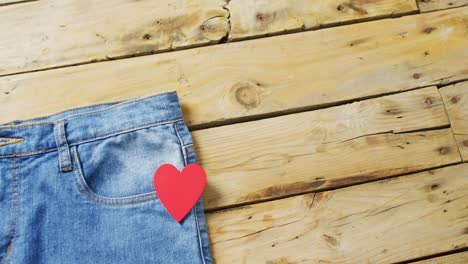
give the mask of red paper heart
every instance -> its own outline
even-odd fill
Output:
[[[202,167],[196,164],[188,164],[180,173],[177,168],[170,164],[164,164],[157,169],[154,175],[153,181],[156,192],[160,200],[167,210],[176,221],[179,222],[185,217],[198,200],[202,194],[206,184],[206,175]]]

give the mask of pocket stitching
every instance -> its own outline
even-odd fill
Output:
[[[184,166],[187,166],[187,156],[184,143],[180,135],[179,131],[177,127],[176,122],[174,122],[173,125],[173,127],[180,143],[182,155],[183,155],[184,162]]]
[[[153,192],[142,194],[125,197],[116,197],[114,198],[101,196],[95,193],[90,188],[84,180],[81,167],[77,153],[76,146],[72,147],[74,165],[74,169],[72,170],[73,176],[74,181],[78,188],[81,194],[87,199],[97,204],[111,206],[125,206],[148,202],[158,200],[158,198],[155,192]],[[143,199],[147,196],[155,196],[145,199]],[[138,200],[132,202],[131,200]]]

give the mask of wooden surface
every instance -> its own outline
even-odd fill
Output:
[[[287,112],[322,107],[326,105],[441,83],[457,81],[468,77],[467,53],[468,37],[464,20],[468,14],[468,7],[404,17],[396,19],[376,21],[315,31],[259,39],[141,57],[128,60],[120,60],[4,77],[0,79],[0,103],[3,107],[0,123],[15,119],[21,119],[53,113],[71,107],[176,89],[184,106],[184,115],[189,126],[221,122],[280,112]]]
[[[145,54],[218,42],[227,35],[231,39],[243,38],[278,31],[297,29],[310,27],[379,16],[391,16],[417,11],[415,0],[389,0],[367,1],[340,5],[340,1],[324,1],[322,5],[312,0],[289,2],[275,1],[273,5],[266,5],[267,1],[256,1],[252,3],[245,1],[233,1],[227,6],[224,0],[180,1],[167,0],[161,1],[132,1],[127,0],[109,1],[93,1],[89,4],[75,0],[43,0],[30,5],[13,7],[0,10],[0,32],[11,32],[16,38],[0,38],[0,56],[3,60],[0,69],[0,75],[29,71],[60,66],[113,59],[141,54]],[[293,6],[300,9],[288,9],[285,5]],[[249,20],[247,28],[242,25]],[[229,14],[233,17],[228,21]]]
[[[296,31],[304,29],[309,29],[331,24],[335,24],[346,21],[361,20],[374,17],[384,17],[395,16],[418,11],[415,0],[392,0],[358,1],[344,2],[341,0],[330,0],[326,1],[308,0],[279,1],[259,0],[236,0],[230,1],[227,7],[230,12],[231,32],[230,30],[229,39],[235,39],[250,38],[254,36],[282,33],[288,31]]]
[[[9,32],[9,37],[0,38],[0,56],[2,60],[0,67],[0,75],[8,74],[58,66],[112,59],[128,56],[215,42],[219,41],[227,32],[228,27],[227,12],[223,7],[224,0],[208,0],[194,1],[188,0],[174,1],[170,0],[150,1],[134,1],[124,0],[102,1],[52,0],[42,0],[36,2],[7,6],[0,9],[0,32]]]
[[[464,252],[434,258],[415,262],[411,262],[414,264],[464,264],[468,263],[468,251]]]
[[[465,263],[468,246],[467,216],[468,177],[468,152],[468,7],[458,7],[463,1],[423,1],[395,0],[317,1],[167,0],[162,2],[123,0],[113,1],[41,0],[0,7],[0,30],[10,33],[0,36],[0,123],[52,114],[70,108],[152,94],[174,89],[178,91],[185,119],[191,129],[198,160],[207,171],[208,180],[204,198],[210,241],[216,263],[377,263],[408,262],[424,258],[420,263]]]
[[[450,86],[444,87],[440,90],[441,93],[446,106],[447,112],[450,117],[451,125],[453,132],[458,143],[458,146],[462,157],[465,162],[468,162],[468,82],[462,82]]]
[[[348,188],[314,194],[309,194],[208,214],[208,225],[214,257],[218,263],[390,263],[466,246],[468,234],[466,224],[468,220],[466,209],[468,202],[468,164],[455,166]]]
[[[468,0],[418,0],[418,5],[421,12],[426,12],[444,9],[457,7],[464,6],[468,5]]]
[[[198,158],[210,177],[204,198],[205,206],[209,209],[262,200],[327,188],[333,188],[393,175],[459,162],[460,158],[455,141],[449,129],[409,133],[404,132],[447,126],[448,123],[441,100],[436,88],[425,89],[387,96],[321,110],[202,130],[193,132]],[[340,166],[334,166],[339,160]]]

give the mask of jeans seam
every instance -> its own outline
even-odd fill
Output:
[[[198,201],[193,208],[192,211],[192,212],[194,215],[194,219],[195,225],[197,232],[198,243],[199,245],[200,256],[203,263],[204,264],[206,264],[205,257],[203,249],[203,240],[201,236],[199,225],[198,214],[197,207]],[[184,155],[184,166],[187,166],[188,162],[188,154],[186,154],[186,150],[184,147],[182,148]],[[178,133],[176,126],[174,126],[177,133]],[[184,146],[183,143],[182,146]],[[188,144],[191,145],[193,144]]]
[[[8,237],[7,246],[9,243],[11,247],[12,240],[13,234],[12,236],[13,231],[12,230],[14,219],[14,213],[13,215],[14,207],[14,202],[13,195],[15,195],[15,187],[14,187],[16,184],[15,180],[16,176],[15,177],[16,169],[16,159],[13,159],[13,167],[11,191],[12,200],[11,201],[10,212],[10,216],[8,228]],[[4,264],[6,260],[9,256],[11,251],[8,251],[5,255],[3,260],[0,263]]]
[[[203,264],[206,264],[205,259],[204,253],[203,250],[203,243],[200,231],[197,213],[197,203],[196,203],[193,210],[191,211],[194,213],[195,225],[197,230],[197,234],[199,245],[199,247],[201,258],[203,262]]]
[[[7,243],[11,246],[12,240],[13,234],[12,236],[13,231],[12,231],[14,219],[14,213],[13,215],[14,207],[14,202],[13,195],[15,195],[15,187],[14,187],[16,183],[15,181],[16,175],[15,177],[16,169],[16,159],[13,159],[13,167],[11,192],[12,202],[11,200],[10,212],[10,216],[8,228],[8,239]],[[1,263],[4,263],[8,257],[10,252],[10,250],[4,257],[4,258]]]
[[[52,122],[42,122],[40,123],[36,123],[20,125],[6,126],[4,126],[0,125],[0,131],[5,130],[19,129],[24,128],[32,127],[34,126],[49,125],[53,126],[55,124]]]
[[[8,263],[12,263],[13,255],[16,243],[17,231],[18,222],[19,206],[20,183],[19,178],[20,163],[15,158],[13,161],[13,167],[12,190],[12,196],[14,195],[14,198],[12,197],[12,200],[10,216],[12,218],[10,224],[9,236],[10,250],[5,256],[1,263],[7,263],[7,259],[9,259]]]
[[[18,227],[20,208],[20,193],[21,183],[20,174],[21,164],[19,159],[17,163],[16,176],[17,187],[16,192],[16,208],[15,221],[14,232],[14,236],[12,239],[12,243],[10,251],[11,253],[10,263],[14,262],[13,261],[13,255],[17,240]]]
[[[158,197],[153,197],[136,202],[125,202],[125,200],[128,200],[142,198],[146,196],[150,196],[154,195],[154,192],[131,196],[130,197],[114,198],[106,197],[95,194],[83,180],[83,176],[81,173],[81,167],[78,160],[76,147],[74,147],[73,152],[74,160],[76,164],[75,169],[72,170],[73,174],[73,179],[79,190],[82,195],[87,199],[95,203],[100,205],[113,206],[128,206],[136,204],[148,202],[158,200]],[[85,187],[86,191],[82,189]],[[103,199],[105,201],[99,201]],[[117,203],[121,201],[123,203]]]

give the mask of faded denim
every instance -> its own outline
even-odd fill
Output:
[[[201,197],[192,210],[180,224],[173,220],[158,199],[153,186],[153,174],[160,165],[168,162],[181,169],[187,164],[196,162],[192,139],[183,118],[176,91],[72,110],[36,120],[14,122],[0,127],[0,167],[0,264],[57,263],[63,264],[86,263],[166,263],[212,263],[208,242],[204,212]],[[3,144],[13,139],[17,141],[10,144]]]

